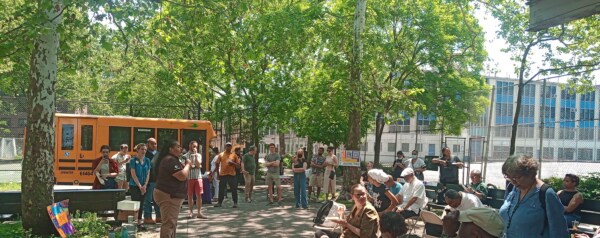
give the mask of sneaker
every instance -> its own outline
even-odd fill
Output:
[[[156,224],[156,222],[151,218],[145,218],[144,220],[144,224]]]
[[[304,207],[301,209],[306,210],[308,209],[308,207]]]
[[[162,222],[161,218],[156,218],[155,222],[157,223],[161,223]]]
[[[235,204],[231,207],[234,208],[238,208],[238,206],[239,205]]]
[[[218,203],[213,206],[215,207],[222,207],[222,204]]]

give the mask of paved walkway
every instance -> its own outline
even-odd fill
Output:
[[[238,190],[238,194],[240,197],[239,208],[232,208],[231,194],[229,193],[229,198],[225,200],[222,208],[215,208],[211,205],[203,204],[203,212],[210,218],[206,220],[192,218],[194,219],[187,219],[188,206],[184,204],[180,212],[179,217],[177,233],[177,237],[259,237],[263,238],[272,237],[313,237],[314,231],[312,220],[321,203],[309,202],[309,209],[305,210],[296,210],[293,193],[293,187],[284,185],[283,206],[267,206],[266,193],[266,185],[257,185],[255,188],[254,202],[250,203],[243,202],[244,197],[243,192]],[[140,234],[142,238],[159,238],[160,225],[145,225],[149,230]],[[421,221],[418,225],[418,229],[415,233],[420,235],[423,227]]]
[[[206,220],[193,218],[187,220],[188,206],[184,204],[179,215],[177,237],[311,237],[314,232],[312,225],[312,219],[320,204],[314,203],[309,204],[309,210],[299,210],[295,209],[293,193],[293,187],[284,185],[284,201],[282,207],[276,206],[267,206],[266,193],[266,185],[259,185],[255,187],[254,203],[247,203],[243,201],[244,197],[243,192],[238,190],[239,200],[239,208],[231,208],[233,204],[230,193],[221,208],[215,208],[211,205],[203,204],[203,213],[210,218]],[[145,225],[149,231],[141,233],[143,238],[159,237],[158,233],[160,229],[160,225]]]

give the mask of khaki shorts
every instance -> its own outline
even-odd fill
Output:
[[[279,173],[266,173],[265,178],[266,185],[271,185],[274,181],[276,185],[279,186],[281,185],[281,181]]]
[[[324,186],[323,185],[324,179],[322,174],[320,175],[312,174],[310,177],[309,182],[309,186],[313,187],[315,186],[320,188]]]

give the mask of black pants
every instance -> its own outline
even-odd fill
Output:
[[[130,184],[129,193],[130,191],[132,201],[138,201],[140,202],[140,206],[138,211],[138,215],[137,219],[141,219],[142,218],[142,214],[144,210],[144,202],[146,194],[143,194],[142,196],[141,190],[136,186],[131,186]]]
[[[227,190],[226,185],[227,187],[228,185],[232,192],[232,196],[234,204],[237,204],[238,200],[237,187],[237,179],[235,175],[227,175],[223,176],[219,176],[219,187],[218,204],[222,204],[222,203],[227,192]]]

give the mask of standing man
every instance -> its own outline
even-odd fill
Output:
[[[411,159],[408,159],[404,161],[405,168],[412,168],[415,174],[416,178],[422,181],[424,181],[424,173],[423,173],[426,169],[426,165],[424,161],[422,159],[418,158],[418,153],[417,149],[412,151]]]
[[[227,192],[227,187],[228,185],[232,192],[233,203],[234,202],[233,208],[238,208],[237,180],[236,175],[236,168],[240,168],[241,161],[236,154],[231,151],[233,145],[228,141],[225,146],[225,151],[220,154],[217,160],[216,165],[219,172],[219,190],[218,203],[213,207],[222,207],[222,203]]]
[[[487,198],[488,192],[487,186],[483,183],[480,170],[474,170],[470,172],[471,183],[467,187],[466,192],[470,193],[478,197],[481,201],[481,202],[485,203]]]
[[[459,184],[458,168],[464,168],[464,165],[460,159],[456,156],[452,157],[450,149],[447,147],[442,148],[442,158],[438,159],[433,159],[431,163],[438,164],[440,169],[440,173],[439,182],[444,185],[449,184]]]
[[[312,173],[309,180],[308,193],[309,199],[311,196],[313,191],[313,187],[316,186],[317,188],[317,194],[315,200],[317,202],[320,195],[323,184],[324,178],[323,179],[325,157],[323,156],[324,150],[323,146],[318,149],[318,154],[312,158],[311,163]]]
[[[275,144],[270,142],[269,147],[269,154],[265,158],[265,167],[267,167],[267,172],[265,178],[267,186],[268,184],[268,189],[269,203],[266,205],[271,205],[274,203],[273,192],[273,182],[277,187],[278,192],[278,197],[277,201],[279,206],[282,206],[282,194],[279,166],[280,166],[281,158],[279,154],[275,150]]]
[[[244,177],[245,185],[245,201],[249,203],[253,202],[252,197],[253,188],[255,184],[255,177],[256,163],[254,157],[256,153],[256,147],[250,145],[248,153],[245,154],[242,159],[241,170]]]
[[[456,156],[452,156],[449,148],[445,146],[442,150],[442,157],[439,159],[433,159],[431,163],[438,164],[439,168],[439,180],[441,187],[439,185],[438,196],[438,204],[445,204],[444,194],[447,190],[446,185],[449,184],[459,184],[459,176],[458,169],[464,167],[464,165],[460,159]]]
[[[157,203],[154,201],[153,194],[156,182],[155,174],[150,173],[148,186],[146,190],[146,195],[144,199],[144,224],[150,224],[161,223],[161,216],[160,209]],[[149,138],[147,141],[147,151],[145,157],[150,159],[152,161],[151,164],[155,164],[155,162],[158,158],[157,142],[155,138]],[[156,220],[152,220],[152,215],[153,207],[156,215]]]
[[[402,151],[398,151],[397,154],[397,156],[393,163],[392,167],[393,171],[393,179],[396,180],[401,177],[401,174],[404,169],[405,169],[405,165],[403,164],[405,156],[404,155]]]

